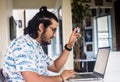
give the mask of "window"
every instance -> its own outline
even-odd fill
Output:
[[[97,19],[97,33],[98,37],[97,35],[98,43],[98,48],[101,47],[113,46],[112,45],[112,44],[111,40],[112,42],[111,38],[112,40],[111,33],[111,16],[109,15],[105,16],[99,17]]]

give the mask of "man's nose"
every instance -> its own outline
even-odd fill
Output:
[[[54,32],[53,37],[56,37],[56,33],[55,34]]]

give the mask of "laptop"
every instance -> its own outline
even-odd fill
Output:
[[[98,51],[96,60],[93,72],[90,72],[78,73],[72,76],[69,80],[79,80],[77,81],[82,80],[94,80],[103,79],[104,77],[107,64],[109,56],[110,51],[110,47],[101,47],[103,48],[99,48]]]

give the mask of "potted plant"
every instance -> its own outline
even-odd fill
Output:
[[[89,19],[91,15],[90,12],[90,5],[85,3],[84,0],[73,0],[71,4],[72,8],[72,18],[73,26],[75,27],[79,27],[80,29],[80,33],[83,37],[79,38],[77,42],[75,43],[74,50],[74,59],[86,59],[86,54],[84,53],[83,46],[84,38],[83,39],[84,36],[84,29],[83,20],[85,19]],[[75,69],[75,71],[83,70],[82,69],[80,65],[80,62],[76,62],[74,63],[75,67],[74,65]],[[84,69],[83,71],[85,71]]]
[[[73,23],[79,23],[76,25],[81,26],[84,24],[82,23],[84,19],[89,18],[90,18],[91,14],[90,13],[90,5],[84,2],[84,0],[73,0],[71,6],[72,4],[72,15]]]

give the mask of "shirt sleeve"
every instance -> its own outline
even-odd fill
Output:
[[[54,61],[48,56],[46,58],[46,64],[47,66],[51,66],[52,65]]]

